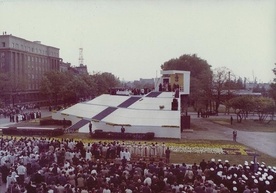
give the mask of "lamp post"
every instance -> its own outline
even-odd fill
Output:
[[[253,156],[254,168],[254,172],[257,172],[258,168],[257,161],[257,156],[259,156],[255,151]]]
[[[228,73],[228,99],[230,99],[230,70]]]
[[[12,93],[12,105],[14,108],[15,100],[15,95],[16,94]]]

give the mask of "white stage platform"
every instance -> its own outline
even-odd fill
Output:
[[[79,103],[69,108],[52,114],[53,119],[62,119],[71,120],[73,125],[84,119],[85,120],[92,121],[93,126],[93,130],[99,129],[105,131],[120,132],[122,124],[128,133],[141,133],[154,132],[156,138],[181,138],[180,119],[180,109],[172,111],[171,108],[171,104],[174,98],[174,92],[161,92],[158,96],[154,97],[140,96],[121,96],[104,94],[90,101],[82,103]],[[87,124],[79,128],[79,132],[85,133],[89,133],[88,124]],[[164,106],[164,108],[160,110],[160,106]],[[178,104],[180,104],[180,99],[178,99]]]

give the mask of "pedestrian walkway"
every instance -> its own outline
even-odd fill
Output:
[[[227,140],[232,141],[233,129],[232,129],[228,127],[213,123],[207,119],[201,118],[192,118],[191,122],[194,124],[204,128],[204,130],[196,130],[192,132],[183,132],[182,134],[182,138],[190,139],[194,139],[219,140]],[[274,132],[256,132],[238,131],[237,138],[237,142],[238,142],[252,148],[269,155],[272,157],[276,158],[276,133]]]

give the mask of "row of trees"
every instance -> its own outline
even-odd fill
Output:
[[[8,94],[12,100],[12,103],[14,103],[14,98],[18,93],[19,92],[23,90],[27,87],[27,81],[26,77],[23,77],[13,74],[6,73],[0,72],[0,109],[3,104],[4,104],[5,99],[5,97],[6,99]]]
[[[273,84],[271,84],[270,94],[270,98],[266,97],[248,97],[250,96],[239,97],[235,96],[231,91],[239,89],[244,89],[245,86],[241,78],[237,78],[231,70],[227,68],[223,67],[217,68],[213,70],[211,69],[211,65],[208,64],[207,61],[200,58],[195,54],[193,55],[183,55],[178,58],[170,60],[166,62],[161,66],[162,70],[182,70],[191,72],[190,102],[190,104],[197,110],[209,110],[218,112],[219,104],[224,104],[228,108],[234,108],[237,114],[240,119],[239,121],[246,117],[245,114],[254,111],[258,113],[260,121],[264,121],[270,113],[271,116],[275,110],[276,92],[276,77]],[[276,76],[276,68],[274,68],[273,71]]]
[[[92,75],[86,74],[76,74],[69,72],[50,71],[45,73],[40,83],[40,93],[43,94],[50,104],[54,105],[70,103],[74,103],[81,99],[86,99],[94,97],[108,92],[110,87],[115,87],[120,85],[120,80],[112,74],[107,72],[101,73],[96,73]],[[16,78],[10,75],[4,73],[0,73],[0,107],[4,105],[4,101],[8,98],[14,99],[16,93],[24,93],[27,87],[27,82],[26,78],[22,77],[18,77]],[[15,102],[8,100],[12,103]]]
[[[86,74],[74,74],[67,72],[50,71],[50,72],[45,73],[41,83],[40,91],[51,99],[53,104],[57,104],[61,102],[65,104],[68,103],[74,103],[81,99],[90,99],[100,95],[108,92],[110,87],[115,87],[120,85],[120,80],[112,74],[107,72],[101,73],[96,73],[92,75]]]
[[[248,117],[248,113],[251,112],[255,113],[258,115],[259,119],[260,122],[264,122],[267,118],[271,118],[267,121],[269,122],[274,119],[273,118],[275,109],[275,102],[272,98],[264,97],[263,97],[242,96],[236,97],[229,100],[228,103],[229,107],[233,108],[234,109],[237,116],[238,122],[242,122],[243,118],[244,120]]]

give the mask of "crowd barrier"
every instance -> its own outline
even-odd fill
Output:
[[[6,128],[2,128],[2,134],[7,135],[19,135],[24,136],[26,135],[31,136],[35,135],[44,136],[59,136],[64,134],[64,130],[61,128],[44,128],[26,127],[10,127]]]
[[[95,130],[91,135],[92,138],[109,139],[129,139],[146,140],[150,140],[154,139],[154,134],[153,132],[143,133],[131,133],[113,132],[105,132],[102,130]]]
[[[73,123],[69,120],[62,120],[46,119],[42,119],[41,121],[40,119],[40,124],[41,126],[48,125],[58,125],[71,126],[72,124]]]

